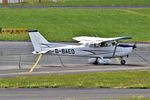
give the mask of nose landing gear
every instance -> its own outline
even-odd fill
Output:
[[[126,62],[123,58],[122,56],[121,58],[121,62],[120,60],[121,65],[125,65],[126,63]]]
[[[121,65],[125,65],[126,63],[126,61],[122,59],[121,62],[120,60]]]

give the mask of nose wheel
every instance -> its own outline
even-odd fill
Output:
[[[120,61],[121,65],[125,65],[126,63],[126,61],[124,60],[122,60]]]

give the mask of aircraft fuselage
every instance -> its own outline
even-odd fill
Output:
[[[132,52],[133,48],[131,46],[127,47],[125,47],[117,46],[116,50],[114,53],[115,47],[116,46],[102,47],[95,47],[97,48],[90,47],[83,45],[66,45],[68,46],[56,47],[49,49],[49,52],[47,53],[52,54],[58,55],[71,56],[80,56],[95,57],[104,57],[108,58],[115,57],[122,57],[126,56],[130,53]]]

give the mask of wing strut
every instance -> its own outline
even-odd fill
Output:
[[[115,46],[114,53],[113,51],[113,56],[112,57],[116,56],[115,55],[118,43],[118,39],[116,42],[117,42]]]
[[[65,67],[65,66],[60,56],[58,55],[57,55],[59,59],[62,66]]]

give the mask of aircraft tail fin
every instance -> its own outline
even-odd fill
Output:
[[[41,44],[49,44],[49,42],[36,30],[30,30],[29,32],[28,30],[30,38],[33,46],[34,47],[34,51],[31,53],[38,54],[45,53],[49,50],[46,48],[48,46],[44,45]]]

